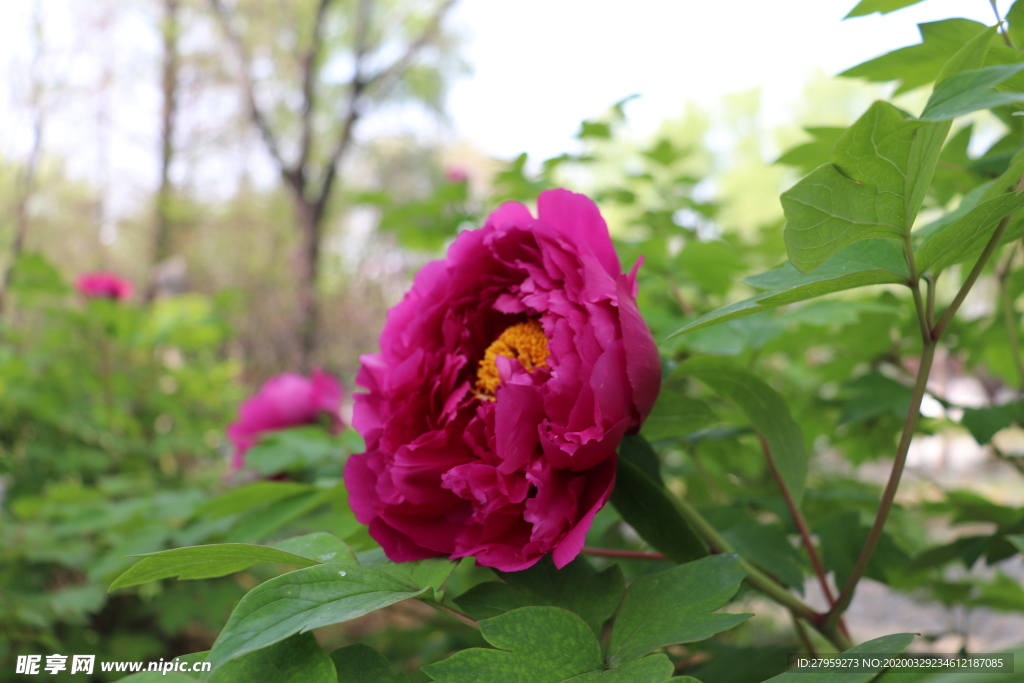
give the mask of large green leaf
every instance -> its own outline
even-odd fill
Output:
[[[784,398],[759,377],[729,360],[710,356],[702,356],[685,361],[675,370],[674,375],[695,377],[738,406],[750,422],[755,431],[766,440],[779,475],[797,504],[803,497],[807,472],[807,457],[802,432],[793,419]]]
[[[639,658],[654,649],[665,645],[700,641],[745,621],[752,614],[720,614],[712,612],[722,607],[737,591],[745,575],[737,555],[729,554],[708,557],[660,572],[641,576],[630,585],[615,621],[608,648],[608,663],[617,664]]]
[[[964,409],[962,423],[980,445],[988,444],[996,433],[1014,424],[1024,424],[1024,402],[1020,401],[992,407]]]
[[[931,180],[939,153],[949,127],[949,122],[929,123],[905,119],[902,112],[888,102],[877,102],[837,141],[832,153],[832,163],[821,166],[781,196],[787,223],[784,234],[791,263],[803,272],[811,272],[845,247],[860,240],[872,238],[888,238],[902,240],[909,233]]]
[[[316,488],[272,503],[266,507],[245,515],[238,524],[229,534],[227,540],[232,542],[251,543],[261,540],[283,526],[307,513],[328,503],[344,494],[343,483],[331,488]]]
[[[330,657],[322,650],[313,634],[308,632],[298,634],[225,663],[208,679],[210,683],[251,683],[255,681],[272,680],[276,683],[338,683],[338,677]]]
[[[455,600],[468,615],[478,620],[490,618],[514,609],[527,606],[552,606],[567,609],[580,617],[599,635],[603,625],[611,616],[621,600],[624,590],[624,581],[620,567],[615,564],[598,573],[584,558],[579,557],[560,570],[556,569],[550,557],[546,557],[525,571],[498,574],[504,582],[486,582],[476,585]]]
[[[371,567],[392,577],[406,585],[415,588],[425,588],[431,591],[430,596],[436,599],[440,599],[442,586],[457,564],[444,558],[431,558],[410,562],[391,562],[384,554],[380,548],[357,554],[361,566]]]
[[[407,682],[408,678],[403,674],[395,672],[390,661],[371,647],[363,644],[355,644],[330,652],[330,658],[334,664],[337,674],[337,683],[400,683]]]
[[[892,240],[879,240],[873,239],[856,242],[844,248],[811,273],[802,273],[789,262],[770,271],[745,278],[745,282],[764,291],[751,298],[723,307],[692,321],[673,333],[669,338],[776,307],[819,297],[828,294],[866,286],[884,284],[905,284],[910,280],[902,245]]]
[[[576,614],[554,607],[524,607],[480,622],[481,633],[487,641],[497,649],[472,648],[461,651],[440,662],[423,667],[423,671],[440,683],[559,683],[563,681],[595,680],[619,683],[662,683],[670,678],[672,673],[671,662],[663,655],[632,661],[606,671],[600,644],[591,629]]]
[[[838,668],[832,669],[789,671],[769,679],[763,683],[867,683],[875,678],[881,672],[881,667],[869,672],[855,672],[843,671]],[[874,654],[883,655],[880,659],[885,660],[884,655],[897,654],[903,651],[913,639],[915,634],[904,633],[885,636],[868,641],[851,648],[843,653],[848,655],[867,654]]]
[[[262,481],[232,490],[207,502],[196,510],[195,516],[201,516],[220,517],[238,513],[257,507],[263,506],[315,490],[311,485],[293,482],[274,482]]]
[[[660,483],[647,474],[639,464],[631,460],[620,446],[620,454],[616,475],[616,482],[611,501],[623,518],[649,544],[676,562],[687,562],[707,555],[707,548],[689,526],[669,497],[667,492]],[[638,440],[643,437],[630,437]]]
[[[796,167],[806,174],[821,165],[830,161],[833,147],[846,129],[839,127],[808,127],[803,130],[813,137],[812,141],[801,144],[788,150],[774,162],[776,163]]]
[[[868,15],[877,12],[881,14],[886,14],[921,2],[923,0],[861,0],[844,18],[851,18]]]
[[[322,563],[356,564],[356,560],[350,548],[342,541],[331,534],[324,532],[316,532],[288,539],[273,543],[274,548]]]
[[[1024,193],[1015,193],[1008,195],[1002,195],[984,202],[939,230],[933,232],[914,251],[914,258],[922,272],[927,271],[938,272],[982,249],[992,236],[998,222],[1024,206]]]
[[[109,587],[109,591],[171,577],[177,577],[182,580],[212,578],[222,576],[246,569],[256,563],[267,562],[303,567],[316,566],[318,561],[265,546],[241,544],[217,544],[174,549],[138,556],[140,560],[117,578]]]
[[[645,438],[650,441],[683,437],[719,421],[719,419],[706,403],[698,399],[690,397],[675,389],[663,386],[656,403],[644,423],[642,433]]]
[[[291,572],[267,581],[250,591],[238,604],[207,657],[215,671],[226,662],[281,641],[297,633],[303,633],[319,627],[347,621],[398,602],[424,594],[429,588],[412,588],[375,569],[341,564],[325,564]]]
[[[245,468],[266,476],[296,470],[307,470],[330,460],[340,460],[344,452],[339,439],[331,435],[320,426],[302,426],[271,432],[265,435],[246,453]]]
[[[864,78],[870,81],[900,81],[895,94],[911,90],[933,81],[948,62],[967,42],[986,29],[985,24],[965,19],[950,19],[920,24],[921,43],[896,50],[853,67],[839,75],[854,78]]]
[[[1024,63],[1019,63],[978,68],[957,73],[937,84],[920,117],[923,121],[942,121],[983,109],[988,109],[1024,100],[1024,93],[998,91],[993,88],[1024,70]]]

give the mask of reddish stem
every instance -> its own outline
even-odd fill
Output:
[[[664,554],[658,552],[640,551],[587,547],[583,547],[582,553],[597,556],[617,558],[643,559],[661,561],[668,560]]]

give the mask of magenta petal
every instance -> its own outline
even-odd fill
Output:
[[[552,558],[556,567],[560,569],[577,557],[585,545],[586,535],[590,528],[597,513],[609,500],[614,489],[616,460],[612,459],[607,461],[595,473],[595,480],[592,484],[592,488],[600,492],[576,525],[567,533],[553,550]]]
[[[589,247],[607,272],[615,279],[621,272],[621,266],[611,241],[607,225],[595,203],[585,195],[573,193],[563,189],[552,189],[540,194],[537,201],[539,219],[549,223],[579,247]]]
[[[536,387],[513,384],[509,384],[499,389],[499,398],[496,405],[495,428],[497,454],[501,461],[498,470],[504,474],[524,469],[530,458],[536,451],[539,441],[538,426],[543,417],[543,402]]]
[[[618,291],[619,316],[622,328],[623,342],[626,354],[626,368],[633,394],[633,402],[641,418],[636,427],[637,432],[653,407],[659,393],[661,384],[661,366],[657,347],[649,330],[638,309],[635,300],[629,292],[630,286],[626,276],[620,276],[617,281]]]

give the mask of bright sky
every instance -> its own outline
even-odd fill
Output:
[[[466,52],[475,74],[455,84],[449,104],[458,134],[491,154],[508,158],[526,150],[533,158],[553,156],[570,149],[581,120],[601,114],[611,104],[635,92],[643,95],[626,109],[637,128],[652,130],[668,115],[680,115],[688,100],[709,109],[730,93],[761,87],[766,124],[786,122],[787,111],[815,70],[832,75],[881,53],[919,42],[917,23],[960,16],[993,25],[995,18],[988,0],[932,0],[883,16],[877,14],[841,21],[858,0],[465,0],[454,16],[469,38]],[[999,1],[1002,16],[1012,3]]]
[[[918,42],[917,23],[958,16],[995,23],[988,0],[930,0],[894,13],[840,21],[857,0],[462,0],[451,17],[465,38],[465,58],[475,72],[455,82],[448,105],[455,136],[494,156],[510,158],[526,150],[534,160],[573,150],[580,120],[602,114],[611,104],[633,93],[642,95],[626,109],[637,131],[653,131],[664,118],[681,116],[688,101],[713,110],[726,94],[761,88],[763,124],[792,123],[793,105],[814,73],[833,74],[884,52]],[[148,200],[155,182],[159,98],[157,88],[158,47],[149,29],[157,3],[151,0],[95,5],[101,22],[104,8],[121,13],[120,31],[115,37],[70,23],[64,7],[83,0],[44,0],[48,53],[69,88],[92,89],[105,54],[130,48],[138,56],[115,84],[119,89],[107,104],[110,136],[104,156],[96,151],[105,146],[95,133],[97,114],[85,112],[80,119],[55,117],[46,131],[47,147],[71,154],[69,170],[111,189],[111,202],[124,208]],[[29,137],[23,106],[30,57],[31,15],[35,0],[0,0],[0,154],[18,157],[26,155]],[[245,158],[240,163],[259,169],[260,159]],[[1010,0],[999,0],[1001,14],[1009,8]],[[268,165],[268,183],[276,180]],[[204,188],[216,181],[203,178]]]

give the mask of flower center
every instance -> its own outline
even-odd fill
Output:
[[[493,400],[497,389],[501,381],[496,361],[498,355],[517,359],[527,371],[531,372],[537,368],[547,366],[546,360],[549,354],[547,339],[539,322],[535,320],[510,325],[485,351],[484,358],[479,362],[476,385],[478,398]]]

